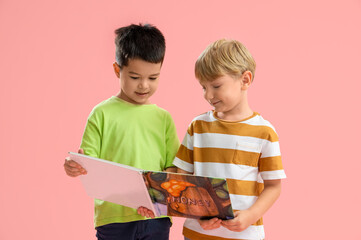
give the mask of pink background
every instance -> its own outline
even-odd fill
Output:
[[[239,39],[250,50],[257,62],[255,81],[249,92],[251,107],[273,123],[280,136],[284,165],[288,178],[283,183],[282,196],[264,218],[266,233],[269,240],[304,239],[361,239],[360,220],[361,193],[358,186],[361,164],[360,154],[355,150],[360,149],[360,116],[361,58],[361,0],[329,1],[251,1],[247,0],[225,1],[198,0],[194,1],[98,1],[0,0],[0,157],[0,239],[95,239],[92,199],[86,195],[79,180],[66,177],[62,167],[67,151],[77,151],[88,114],[94,105],[116,93],[119,87],[112,69],[114,58],[113,31],[118,27],[132,23],[147,22],[154,24],[164,33],[167,43],[166,59],[162,71],[160,88],[151,101],[171,112],[181,140],[188,124],[194,116],[211,109],[202,97],[202,91],[193,75],[193,66],[197,57],[210,42],[223,37]],[[175,219],[170,239],[181,239],[182,219]]]

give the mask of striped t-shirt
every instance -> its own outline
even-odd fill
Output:
[[[195,118],[190,125],[174,161],[173,164],[186,171],[192,172],[196,175],[227,178],[228,186],[233,209],[236,210],[243,210],[247,209],[254,204],[263,189],[263,180],[268,180],[281,179],[286,177],[282,165],[278,137],[273,126],[268,121],[263,119],[257,112],[250,117],[242,121],[232,122],[222,120],[216,117],[214,111],[210,111]],[[234,232],[222,227],[212,230],[203,230],[196,219],[187,219],[184,224],[183,232],[184,236],[193,240],[204,239],[265,239],[262,218],[242,232]]]

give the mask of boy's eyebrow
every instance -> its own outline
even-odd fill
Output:
[[[135,72],[129,71],[128,73],[130,74],[141,75]]]
[[[133,74],[138,75],[140,76],[141,74],[131,71],[129,71],[129,74]],[[155,73],[153,74],[149,75],[151,76],[157,76],[161,74],[159,73]]]
[[[203,84],[208,83],[212,85],[216,84],[220,84],[220,80],[216,79],[217,80],[210,80],[202,81],[202,83],[200,82],[201,85],[205,85]]]
[[[208,81],[212,84],[217,84],[222,83],[222,80],[220,79],[213,79],[215,80]]]
[[[151,76],[157,76],[161,74],[159,73],[155,73],[153,74],[149,75]]]

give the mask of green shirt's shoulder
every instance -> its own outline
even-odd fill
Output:
[[[160,115],[163,120],[163,123],[166,128],[172,127],[170,128],[175,128],[175,124],[173,118],[170,113],[166,110],[160,107],[155,105],[155,108],[158,115]]]
[[[105,100],[101,101],[101,102],[94,106],[92,112],[97,112],[101,111],[105,109],[107,109],[115,105],[116,103],[116,102],[112,96],[111,98],[109,98]]]
[[[122,103],[119,101],[117,101],[116,97],[113,96],[105,100],[104,100],[93,107],[93,108],[89,115],[89,118],[93,118],[96,117],[96,118],[104,116],[109,114],[113,115],[118,113],[117,109],[121,108]]]
[[[172,118],[170,113],[166,110],[165,109],[160,107],[156,105],[154,105],[154,110],[159,114],[164,116],[168,118]]]

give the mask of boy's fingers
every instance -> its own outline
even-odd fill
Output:
[[[84,175],[87,174],[87,171],[80,165],[74,161],[72,160],[68,160],[71,158],[65,158],[64,167],[64,169],[67,175],[71,177],[76,177],[80,175]]]
[[[65,157],[65,164],[68,165],[72,166],[73,167],[77,167],[77,168],[81,167],[81,165],[74,161],[69,158],[71,157],[67,157],[66,159]]]
[[[148,214],[150,218],[154,218],[155,217],[154,213],[150,210],[148,210]]]
[[[64,168],[66,171],[66,172],[78,175],[83,174],[87,174],[87,172],[84,168],[80,167],[81,168],[74,167],[64,164]]]
[[[216,218],[212,218],[214,219],[211,219],[211,221],[213,224],[220,220],[221,219]]]
[[[211,227],[216,228],[220,227],[221,225],[222,220],[220,219],[218,219],[214,222],[213,223],[211,226]]]
[[[71,177],[76,177],[79,176],[72,173],[68,173],[67,175]]]
[[[203,229],[208,230],[219,228],[221,224],[222,220],[217,218],[213,218],[209,220],[198,220],[200,224]]]
[[[67,176],[68,175],[74,177],[76,177],[80,175],[85,175],[88,173],[85,171],[76,171],[78,170],[74,171],[73,169],[68,170],[70,169],[66,169]]]
[[[223,221],[222,222],[222,226],[223,224],[227,226],[237,225],[238,224],[238,220],[235,218],[231,219]]]
[[[81,165],[76,162],[72,160],[67,160],[65,163],[65,164],[74,168],[76,168],[80,170],[84,169],[85,170]]]
[[[221,220],[217,218],[213,218],[206,222],[208,224],[206,225],[211,225],[215,224],[218,220]]]
[[[143,216],[145,216],[144,209],[143,207],[139,207],[137,210],[138,214],[139,214]]]
[[[75,176],[80,175],[80,172],[79,171],[75,171],[72,169],[65,169],[66,173],[69,175]]]
[[[222,222],[221,225],[229,229],[235,225],[227,223]]]
[[[139,207],[137,210],[138,214],[142,215],[142,211],[143,213],[142,208],[143,207]]]
[[[79,154],[84,154],[84,150],[81,148],[79,148],[78,151]]]
[[[64,168],[69,171],[72,172],[79,172],[80,170],[80,169],[68,164],[64,164]]]
[[[155,217],[154,213],[150,210],[144,207],[139,207],[137,210],[138,214],[139,214],[148,218],[153,218]]]
[[[65,165],[74,166],[75,166],[76,162],[72,160],[67,160],[66,158],[65,163]]]
[[[226,220],[222,222],[222,225],[226,225],[229,226],[234,225],[233,220],[232,222],[233,219],[229,220]]]
[[[66,171],[66,174],[71,177],[76,177],[80,175],[79,173],[75,173],[70,171]]]

